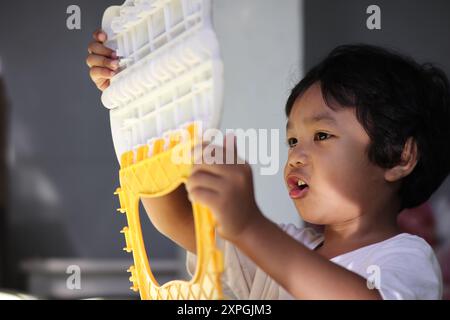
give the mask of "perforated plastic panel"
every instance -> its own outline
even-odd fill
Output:
[[[121,6],[109,7],[104,14],[102,27],[109,36],[107,46],[115,50],[121,58],[120,72],[111,80],[111,86],[102,94],[102,102],[110,111],[111,130],[117,156],[121,163],[120,186],[116,191],[121,205],[118,211],[126,214],[128,225],[122,231],[127,242],[124,250],[133,254],[134,265],[130,267],[132,290],[139,291],[142,299],[223,299],[220,278],[223,268],[222,254],[215,246],[215,221],[209,209],[197,203],[193,203],[198,259],[196,273],[191,281],[174,281],[161,285],[154,278],[143,241],[139,213],[139,201],[141,197],[160,197],[172,192],[189,177],[193,163],[173,163],[173,153],[191,148],[202,137],[199,129],[218,128],[222,109],[223,83],[223,66],[220,57],[218,42],[211,23],[211,0],[128,0]]]
[[[113,78],[110,87],[102,94],[102,102],[110,111],[113,138],[118,160],[123,153],[147,144],[151,145],[156,137],[162,137],[170,131],[195,121],[201,121],[204,129],[219,127],[223,96],[223,66],[220,56],[218,42],[211,23],[211,2],[203,0],[137,0],[125,2],[123,6],[109,8],[105,13],[103,20],[103,28],[109,35],[108,47],[115,49],[122,58],[122,68],[118,75]]]

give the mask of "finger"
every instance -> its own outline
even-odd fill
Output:
[[[103,80],[103,81],[97,84],[96,85],[99,90],[103,91],[107,89],[110,85],[110,80]]]
[[[224,138],[224,152],[226,156],[226,163],[229,164],[237,164],[238,162],[237,141],[237,137],[233,134],[235,133],[228,133]]]
[[[115,72],[110,70],[106,68],[98,67],[92,67],[90,70],[90,76],[93,81],[97,84],[101,81],[103,80],[110,79],[116,74]]]
[[[212,160],[217,160],[216,164],[224,164],[226,159],[224,158],[225,154],[225,150],[223,146],[218,145],[211,142],[204,142],[194,145],[191,149],[192,161],[197,164],[201,163],[208,162],[208,157],[212,157],[211,161]]]
[[[208,188],[212,190],[220,192],[223,184],[223,179],[219,176],[213,173],[201,170],[196,170],[195,172],[194,170],[186,183],[186,189],[189,191],[199,187]]]
[[[97,67],[103,67],[108,68],[111,70],[117,70],[119,67],[119,62],[118,60],[110,59],[104,56],[92,54],[90,54],[86,60],[86,64],[90,67],[88,68]]]
[[[221,146],[208,143],[204,141],[204,143],[195,145],[191,149],[191,160],[194,165],[193,171],[201,170],[213,173],[220,176],[223,176],[230,172],[225,164],[229,163],[232,164],[241,163],[245,163],[242,161],[238,162],[234,159],[232,154],[227,156],[229,158],[225,158],[226,156],[224,148]]]
[[[224,176],[227,172],[228,169],[224,166],[225,163],[223,147],[218,145],[203,143],[205,144],[197,145],[195,149],[191,151],[191,160],[194,165],[192,171],[204,171],[209,172],[215,174],[219,176]]]
[[[88,51],[90,54],[94,54],[103,56],[107,57],[112,58],[115,56],[113,54],[114,52],[115,51],[107,47],[101,43],[96,41],[94,41],[90,43],[88,47]]]
[[[191,158],[194,164],[195,163],[203,163],[203,156],[205,148],[209,145],[207,142],[201,142],[203,143],[198,143],[191,147]]]
[[[230,168],[225,165],[221,164],[213,164],[201,163],[199,164],[195,164],[192,169],[191,174],[201,171],[204,172],[218,176],[222,179],[227,179],[227,178],[231,173]],[[225,181],[221,181],[222,184]]]
[[[95,41],[103,43],[106,42],[107,39],[107,35],[103,30],[99,29],[93,33],[93,37]]]
[[[201,203],[201,204],[212,208],[217,201],[219,197],[219,193],[215,191],[208,188],[199,187],[192,190],[188,193],[189,200],[194,203]]]

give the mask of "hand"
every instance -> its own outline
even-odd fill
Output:
[[[215,155],[218,153],[224,156],[231,150],[234,154],[234,160],[232,164],[207,164],[203,161],[196,160],[194,165],[192,173],[187,182],[186,186],[191,202],[197,202],[210,208],[217,222],[217,231],[223,238],[236,243],[249,226],[263,217],[255,201],[253,185],[252,172],[251,166],[243,161],[238,162],[236,140],[233,136],[233,146],[228,148],[224,147],[214,146]],[[205,160],[205,149],[206,145],[199,145],[202,149],[201,155],[203,160]],[[226,146],[226,141],[227,137],[223,145]]]
[[[119,61],[116,52],[105,46],[104,43],[107,39],[107,35],[101,29],[93,33],[94,40],[89,45],[88,50],[89,54],[86,60],[87,65],[90,69],[90,77],[99,90],[103,91],[110,86],[110,80],[116,73],[119,68]]]

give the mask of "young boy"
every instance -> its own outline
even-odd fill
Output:
[[[218,223],[218,247],[224,251],[225,265],[223,280],[225,292],[233,299],[440,299],[442,292],[441,273],[433,251],[422,238],[399,232],[396,223],[397,214],[403,209],[417,206],[427,200],[447,176],[450,169],[449,148],[450,92],[447,79],[441,71],[429,65],[422,66],[407,58],[372,45],[339,46],[321,63],[310,71],[292,91],[286,106],[289,154],[285,169],[285,179],[289,194],[302,218],[309,223],[324,226],[323,234],[308,228],[299,229],[292,225],[276,225],[262,214],[254,199],[251,167],[246,164],[196,164],[186,187],[191,200],[200,202],[211,208]],[[158,199],[142,199],[152,221],[159,230],[188,250],[187,268],[191,275],[195,272],[195,239],[191,210],[186,191],[182,186],[169,196]],[[111,51],[101,65],[95,63],[106,49],[100,43],[107,38],[96,33],[96,40],[90,47],[89,65],[98,67],[98,74],[107,74],[115,57]],[[99,89],[106,88],[108,79],[91,74]]]

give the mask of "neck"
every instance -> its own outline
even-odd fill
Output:
[[[396,222],[398,207],[395,205],[389,207],[379,208],[371,212],[365,212],[350,220],[325,226],[324,233],[324,242],[320,251],[328,251],[330,255],[337,255],[345,252],[354,250],[360,247],[382,241],[399,234],[399,230]]]

